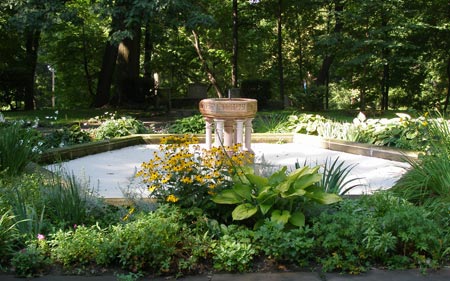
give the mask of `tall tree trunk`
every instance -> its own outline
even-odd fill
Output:
[[[215,77],[215,75],[209,67],[208,64],[203,56],[200,46],[199,37],[196,31],[192,29],[192,33],[194,37],[194,41],[192,42],[199,58],[207,74],[209,80],[211,84],[215,90],[219,98],[222,98],[223,96],[222,90],[221,90]]]
[[[232,58],[232,62],[231,81],[233,89],[238,87],[238,33],[238,4],[237,0],[233,0],[233,5],[232,3],[233,9],[232,15],[233,19],[233,41],[232,54],[233,52]]]
[[[389,86],[390,82],[389,81],[390,77],[389,56],[390,53],[388,48],[383,48],[382,53],[382,58],[384,62],[385,60],[383,67],[383,75],[381,83],[382,96],[381,103],[381,110],[388,110],[389,100],[388,102],[389,92]],[[385,31],[388,24],[388,21],[384,12],[385,11],[382,11],[381,20],[382,29],[384,30],[384,36],[387,40],[388,35],[386,31]]]
[[[91,97],[94,97],[95,95],[93,87],[93,80],[89,70],[89,62],[87,54],[88,50],[88,45],[85,34],[85,27],[83,22],[82,30],[83,50],[83,66],[85,74],[85,76],[87,84],[88,91]]]
[[[112,42],[108,41],[106,44],[104,54],[103,56],[101,69],[99,75],[97,88],[94,103],[94,107],[101,107],[109,103],[110,97],[110,89],[112,84],[115,68],[118,51],[118,46],[113,44]]]
[[[283,60],[282,45],[283,47],[282,26],[282,0],[278,0],[278,5],[277,26],[277,47],[278,66],[279,80],[279,84],[280,98],[284,109],[287,105],[287,101],[285,100],[284,85],[284,77]]]
[[[330,53],[327,53],[323,59],[321,66],[316,79],[316,86],[324,86],[328,87],[329,82],[329,76],[330,69],[335,57],[334,52]],[[342,31],[343,27],[343,23],[340,16],[344,8],[344,5],[341,0],[336,0],[334,6],[335,20],[335,24],[333,33],[336,35]],[[327,87],[326,92],[329,92]],[[328,107],[327,103],[325,107]],[[328,99],[328,97],[325,98]]]
[[[37,63],[38,56],[38,52],[40,36],[40,30],[31,30],[26,33],[26,56],[27,78],[25,82],[25,98],[24,100],[25,110],[34,110],[35,106],[34,101],[35,75]]]
[[[139,82],[139,71],[141,32],[140,27],[135,27],[133,31],[133,38],[126,38],[119,44],[117,62],[117,93],[116,102],[120,105],[127,101],[140,102],[142,98],[140,95]]]

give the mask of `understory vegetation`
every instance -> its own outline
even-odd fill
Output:
[[[153,197],[151,201],[140,198],[130,199],[131,204],[126,206],[111,206],[96,195],[95,186],[64,170],[53,174],[29,172],[26,167],[32,155],[39,156],[36,145],[41,140],[32,127],[21,124],[0,123],[0,268],[22,277],[45,275],[57,266],[67,273],[101,274],[107,268],[123,272],[136,279],[147,274],[180,276],[215,271],[242,272],[268,270],[284,267],[294,270],[336,271],[357,274],[376,266],[391,269],[420,268],[424,270],[448,265],[450,261],[450,191],[447,177],[450,155],[449,123],[442,117],[425,115],[415,118],[403,115],[394,120],[369,120],[360,115],[350,124],[360,130],[361,139],[379,140],[381,145],[406,146],[423,151],[418,159],[410,162],[411,168],[391,190],[354,198],[344,196],[352,182],[345,177],[352,168],[332,159],[327,160],[324,169],[297,164],[296,169],[291,171],[284,167],[270,172],[249,165],[252,155],[235,147],[225,147],[210,151],[201,150],[192,136],[170,136],[162,139],[159,153],[142,165],[137,175]],[[288,114],[282,126],[298,132],[321,135],[324,124],[332,122],[321,117]],[[390,137],[390,141],[382,140],[383,135]]]

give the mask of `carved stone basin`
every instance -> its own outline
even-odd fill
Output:
[[[205,132],[207,149],[210,149],[212,144],[212,132],[214,131],[215,146],[221,146],[230,147],[235,144],[244,144],[243,150],[252,152],[251,147],[252,121],[257,112],[257,99],[239,98],[233,98],[229,99],[225,98],[211,98],[201,100],[199,106],[200,111],[205,119],[206,127]]]
[[[202,115],[207,118],[230,119],[228,118],[237,119],[241,119],[250,118],[254,117],[257,111],[257,99],[239,98],[210,98],[208,99],[204,99],[200,101],[199,108]]]

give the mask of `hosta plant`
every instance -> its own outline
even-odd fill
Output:
[[[220,204],[233,204],[237,205],[233,211],[232,216],[234,220],[244,220],[253,217],[257,218],[257,224],[260,224],[266,217],[283,225],[290,224],[294,226],[300,227],[305,224],[305,216],[302,210],[302,203],[309,200],[322,204],[331,204],[342,200],[338,195],[324,192],[320,186],[321,176],[318,172],[319,166],[312,168],[306,166],[295,170],[287,175],[286,170],[288,168],[284,167],[269,177],[256,176],[251,168],[243,169],[245,174],[241,175],[237,174],[234,178],[234,184],[232,188],[224,190],[213,197],[214,202]]]

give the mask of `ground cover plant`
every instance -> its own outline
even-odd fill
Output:
[[[288,172],[284,167],[266,175],[259,175],[245,166],[246,155],[239,153],[239,147],[219,149],[208,158],[190,142],[191,136],[172,136],[163,141],[160,154],[143,164],[141,175],[157,200],[144,207],[140,204],[118,207],[107,205],[93,194],[92,186],[72,175],[61,172],[56,178],[25,173],[21,168],[15,175],[6,175],[7,169],[0,173],[0,234],[2,243],[0,264],[4,270],[13,270],[19,276],[36,276],[45,274],[55,266],[60,266],[64,272],[87,272],[101,273],[105,267],[143,277],[148,274],[180,276],[215,271],[244,272],[283,267],[299,269],[346,272],[357,274],[373,267],[392,268],[438,268],[450,263],[450,205],[447,193],[433,190],[438,183],[445,187],[445,180],[440,183],[430,178],[417,184],[417,190],[399,185],[394,190],[354,199],[335,195],[346,189],[325,187],[327,181],[338,186],[345,182],[345,164],[340,169],[337,163],[330,160],[327,172],[321,173],[318,168],[299,165],[298,170]],[[423,158],[418,160],[411,170],[423,176],[422,167],[444,173],[445,165],[438,160],[448,147],[446,122],[434,123],[427,115],[418,128],[437,133],[427,135],[434,141],[427,144]],[[235,203],[224,205],[215,203],[212,198],[221,198]],[[236,206],[243,206],[239,212],[234,212]],[[315,204],[316,200],[331,205]],[[434,183],[429,188],[425,183]]]

